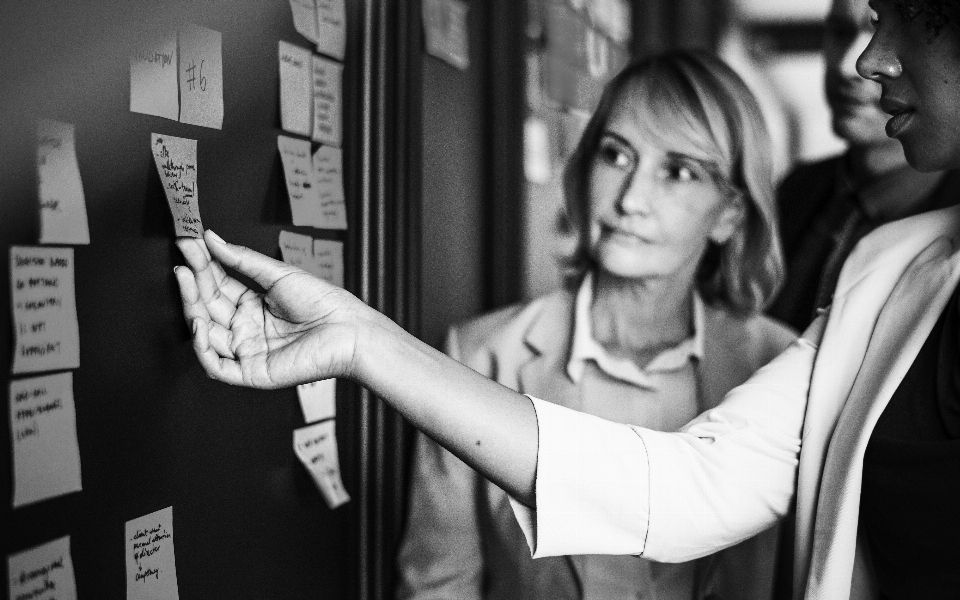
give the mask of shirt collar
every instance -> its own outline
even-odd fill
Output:
[[[704,305],[697,291],[693,291],[693,335],[675,346],[665,349],[655,356],[645,368],[641,368],[632,361],[628,359],[611,355],[594,339],[590,314],[593,295],[593,275],[588,272],[581,283],[575,299],[573,335],[570,356],[567,366],[568,375],[574,383],[579,383],[582,379],[586,366],[586,362],[592,360],[607,375],[638,386],[649,388],[654,387],[652,377],[654,373],[678,370],[688,365],[693,358],[699,360],[703,358]]]

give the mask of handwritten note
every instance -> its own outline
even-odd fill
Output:
[[[283,129],[289,132],[310,137],[312,124],[311,116],[312,102],[312,86],[311,55],[310,51],[288,43],[279,41],[280,100],[281,114],[281,122]]]
[[[153,133],[151,139],[152,152],[174,221],[176,236],[201,238],[203,231],[202,223],[200,218],[197,183],[197,141]]]
[[[8,556],[9,600],[76,600],[77,596],[74,571],[70,549],[70,537],[66,536],[58,539]]]
[[[10,381],[10,421],[14,460],[14,493],[13,504],[15,508],[54,497],[81,490],[81,470],[76,428],[76,414],[73,393],[73,374],[69,372],[50,376]]]
[[[127,522],[125,528],[127,600],[178,600],[179,596],[173,539],[172,506]]]
[[[298,397],[306,422],[311,423],[332,418],[336,415],[335,401],[336,387],[336,379],[331,378],[324,380],[297,386]]]
[[[74,125],[51,120],[43,119],[38,122],[38,150],[37,157],[40,210],[40,242],[59,244],[89,244],[90,240],[84,194],[75,148]]]
[[[222,42],[220,33],[191,23],[182,25],[179,32],[179,60],[180,122],[219,129],[222,128],[224,112],[222,80]]]
[[[422,6],[426,47],[428,53],[463,71],[469,67],[468,12],[468,5],[462,0],[425,0]]]
[[[343,67],[340,63],[315,55],[312,62],[313,82],[313,137],[314,141],[333,146],[340,147],[342,136],[342,77]]]
[[[343,178],[342,149],[322,145],[313,155],[313,167],[320,199],[321,213],[321,228],[332,229],[347,229],[347,221]]]
[[[77,318],[75,291],[74,250],[70,248],[53,248],[12,246],[10,253],[10,270],[15,338],[13,374],[51,370],[79,368],[79,330]]]
[[[318,42],[318,35],[315,0],[290,0],[290,4],[292,13],[294,26],[297,31],[306,38],[315,44]]]
[[[286,186],[291,206],[292,220],[295,225],[319,227],[322,223],[320,199],[315,183],[310,151],[310,141],[281,136],[277,139],[284,171]]]
[[[309,236],[285,231],[281,231],[279,235],[279,243],[283,262],[299,268],[312,273],[315,268],[313,256],[313,239]]]
[[[344,287],[344,263],[343,242],[324,240],[314,240],[314,259],[317,265],[317,275],[322,278],[340,287]]]
[[[163,117],[177,121],[179,117],[179,106],[177,34],[174,29],[162,29],[144,33],[138,46],[130,56],[130,111],[139,113]]]
[[[344,0],[316,0],[316,15],[318,36],[317,51],[340,60],[344,60],[346,43],[346,16]]]
[[[319,423],[295,430],[294,435],[294,449],[299,459],[310,473],[324,498],[331,509],[336,508],[351,500],[343,486],[340,473],[334,420],[328,420]]]

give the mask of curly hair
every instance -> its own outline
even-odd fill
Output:
[[[960,0],[895,0],[894,5],[899,11],[904,22],[910,22],[919,17],[923,17],[925,21],[925,26],[930,36],[929,41],[934,40],[945,26],[952,25],[956,27],[960,21]]]

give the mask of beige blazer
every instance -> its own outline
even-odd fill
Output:
[[[581,557],[554,557],[532,560],[523,534],[512,513],[507,496],[437,444],[419,434],[413,464],[407,530],[398,559],[399,571],[398,599],[582,599],[585,564]],[[450,330],[446,350],[455,359],[509,387],[575,410],[581,410],[581,388],[570,380],[566,372],[572,333],[575,296],[567,292],[558,292],[527,304],[500,310]],[[673,600],[702,598],[763,600],[771,596],[777,532],[775,527],[755,539],[688,566],[664,565],[625,556],[630,568],[646,569],[651,580]],[[736,318],[724,311],[706,307],[704,322],[704,355],[700,369],[702,410],[715,406],[730,389],[746,380],[755,370],[781,352],[796,337],[793,332],[765,317]],[[608,382],[593,393],[628,394],[631,387]]]

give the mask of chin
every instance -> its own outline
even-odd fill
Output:
[[[950,169],[960,168],[960,149],[950,152],[937,147],[937,145],[926,140],[918,140],[912,137],[899,138],[903,148],[905,157],[910,166],[921,172],[933,172]]]

